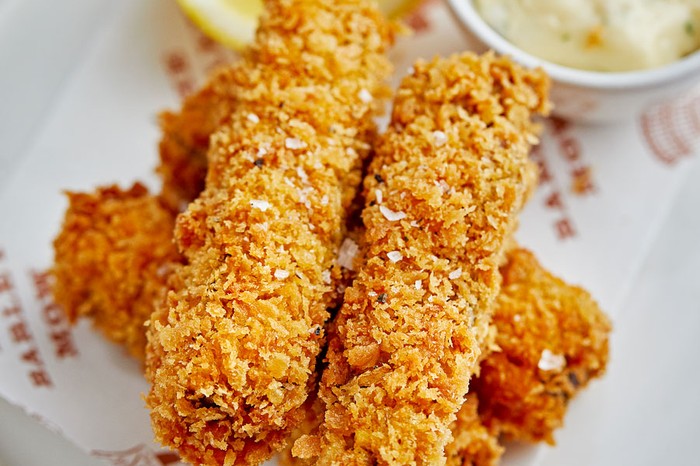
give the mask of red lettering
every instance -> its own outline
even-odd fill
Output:
[[[12,290],[13,288],[13,284],[12,284],[10,276],[8,272],[7,272],[0,274],[0,294],[5,293]]]
[[[177,90],[178,94],[182,97],[185,97],[192,93],[194,89],[194,87],[193,83],[189,80],[185,79],[186,80],[181,80],[176,83]]]
[[[37,293],[37,297],[42,300],[51,296],[51,274],[47,271],[31,271],[31,276],[35,286]]]
[[[167,69],[170,73],[177,74],[185,72],[188,66],[187,62],[183,53],[177,52],[172,52],[167,55],[165,60]]]
[[[207,36],[203,34],[199,34],[197,41],[198,46],[201,51],[206,52],[213,52],[216,48],[216,43],[211,39]]]
[[[32,384],[36,387],[52,387],[53,385],[48,373],[44,370],[35,370],[30,372],[30,377]]]
[[[541,159],[536,161],[539,171],[539,185],[550,182],[553,178],[548,166],[546,164],[545,160]]]
[[[27,363],[31,363],[37,366],[42,366],[43,364],[38,352],[37,348],[33,348],[22,354],[21,359]]]
[[[560,240],[564,240],[572,238],[576,236],[576,232],[572,224],[568,218],[563,218],[555,223],[555,227],[557,235]]]
[[[65,320],[65,316],[61,308],[54,302],[51,302],[46,304],[43,308],[43,315],[47,323],[51,326],[55,326],[63,324]]]
[[[571,137],[565,137],[560,143],[560,145],[564,158],[569,161],[572,162],[578,161],[580,158],[580,146],[579,141]]]
[[[32,341],[32,336],[25,321],[22,320],[10,326],[10,331],[12,338],[15,343],[29,342]]]
[[[74,357],[78,356],[78,352],[73,340],[71,333],[67,330],[65,330],[52,332],[50,335],[51,339],[54,344],[55,353],[57,357],[61,359],[69,357]]]
[[[417,11],[412,14],[405,20],[408,25],[417,33],[423,33],[428,31],[431,29],[431,25],[428,19],[428,15],[426,11],[425,12],[422,6]]]
[[[560,194],[558,191],[554,191],[553,193],[549,195],[545,201],[547,207],[560,210],[564,208],[563,202],[562,202]]]
[[[18,304],[14,303],[9,306],[10,307],[5,307],[3,310],[3,316],[8,317],[17,316],[15,315],[20,315],[22,310],[20,306]]]
[[[583,167],[578,167],[572,170],[571,174],[572,178],[572,189],[574,193],[582,195],[586,194],[590,194],[596,191],[596,188],[593,181],[592,170],[587,166],[581,166]]]
[[[542,147],[538,145],[533,148],[530,159],[537,164],[539,175],[539,184],[542,185],[552,180],[552,175],[547,164],[546,160],[543,155]]]
[[[570,121],[566,120],[559,117],[550,117],[551,126],[555,135],[559,135],[566,131],[570,126]]]

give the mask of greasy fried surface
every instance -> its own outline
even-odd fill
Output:
[[[155,300],[163,291],[169,265],[180,260],[173,241],[174,214],[148,193],[144,186],[137,184],[125,191],[114,186],[100,188],[92,194],[68,193],[69,203],[61,232],[54,241],[55,263],[52,272],[55,278],[54,291],[55,300],[64,310],[72,322],[83,316],[91,317],[95,326],[112,341],[125,345],[131,354],[142,359],[145,347],[145,322],[150,318]]]
[[[489,313],[500,283],[498,268],[506,239],[512,232],[534,169],[526,157],[533,137],[530,113],[545,110],[547,81],[542,73],[524,71],[505,59],[467,54],[415,65],[413,74],[405,79],[397,94],[391,125],[380,141],[364,185],[366,191],[364,259],[353,285],[346,290],[343,305],[336,320],[337,335],[329,339],[328,357],[319,392],[327,410],[320,431],[320,464],[384,464],[439,463],[445,460],[444,450],[451,437],[449,427],[462,405],[488,329]]]
[[[189,263],[177,271],[178,286],[169,293],[167,303],[156,310],[150,327],[147,375],[153,386],[147,398],[156,435],[161,442],[178,449],[186,460],[199,464],[255,464],[281,447],[287,435],[304,414],[301,408],[312,386],[316,359],[323,341],[322,328],[332,296],[332,267],[343,233],[346,215],[359,182],[361,163],[375,132],[371,117],[378,105],[372,97],[384,94],[382,82],[390,69],[384,53],[392,38],[392,30],[370,2],[355,0],[328,2],[305,0],[268,0],[256,41],[240,63],[227,70],[230,86],[236,86],[236,106],[224,125],[212,136],[205,190],[178,220],[175,239]]]
[[[480,377],[473,382],[473,389],[479,398],[481,419],[489,429],[515,439],[553,442],[552,431],[561,426],[568,402],[592,378],[601,376],[605,369],[608,357],[608,337],[611,327],[610,322],[587,292],[579,287],[568,285],[542,268],[532,253],[523,249],[516,249],[508,254],[508,262],[502,267],[503,283],[502,291],[497,299],[493,321],[498,330],[496,342],[501,351],[492,353],[482,364]]]

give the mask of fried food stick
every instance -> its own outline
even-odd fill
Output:
[[[445,448],[447,466],[493,466],[498,464],[504,449],[499,442],[499,437],[524,441],[551,441],[553,430],[561,427],[569,401],[585,387],[589,381],[603,375],[607,363],[610,322],[588,292],[579,287],[567,284],[543,268],[531,252],[521,247],[515,247],[507,251],[504,264],[500,268],[504,283],[494,305],[492,325],[496,328],[494,351],[487,354],[480,364],[481,373],[472,384],[465,403],[450,427],[453,439]],[[306,419],[293,435],[293,439],[316,434],[324,414],[324,404],[319,400],[308,408]],[[286,466],[312,465],[307,438],[282,453],[279,461]]]
[[[153,312],[155,300],[164,292],[169,268],[181,259],[172,240],[175,216],[160,200],[150,195],[145,187],[137,183],[127,190],[112,186],[99,188],[94,194],[68,193],[69,203],[61,232],[54,241],[55,263],[52,272],[55,279],[54,299],[65,311],[70,321],[75,322],[80,317],[89,316],[95,325],[108,339],[125,346],[130,353],[139,359],[144,357],[146,341],[144,324]]]
[[[301,407],[313,385],[315,367],[331,295],[331,267],[343,234],[346,212],[355,194],[353,179],[359,182],[362,155],[368,151],[374,132],[372,117],[377,106],[371,97],[383,94],[383,84],[390,67],[384,53],[392,40],[393,30],[370,2],[355,0],[328,2],[304,0],[268,0],[255,43],[229,74],[238,87],[236,108],[220,129],[212,136],[205,189],[178,220],[175,237],[188,263],[176,271],[178,285],[151,319],[146,373],[153,386],[147,398],[157,439],[177,449],[186,460],[199,464],[256,464],[281,447],[289,432],[304,414]]]
[[[480,376],[473,382],[473,392],[478,395],[480,417],[488,429],[511,439],[530,441],[545,441],[553,445],[553,431],[561,426],[570,400],[592,379],[603,375],[608,361],[608,339],[611,328],[611,323],[587,291],[567,284],[544,269],[530,251],[517,249],[508,254],[508,261],[501,269],[503,280],[502,293],[498,296],[493,322],[497,329],[496,346],[501,349],[493,353],[482,363]]]
[[[345,293],[344,302],[334,324],[336,332],[329,340],[327,360],[319,391],[326,412],[318,436],[304,436],[297,443],[305,453],[318,456],[318,464],[384,464],[443,463],[451,435],[449,427],[465,399],[471,375],[476,371],[481,345],[487,334],[491,308],[499,287],[499,266],[507,237],[511,235],[535,169],[528,159],[529,146],[535,139],[530,114],[547,111],[547,79],[543,73],[524,71],[506,59],[465,53],[448,59],[416,63],[413,74],[405,78],[396,96],[391,126],[379,141],[365,184],[366,206],[362,216],[366,229],[363,258],[358,276]]]
[[[498,445],[493,442],[498,437],[520,441],[553,443],[553,431],[561,427],[570,401],[593,379],[603,376],[608,362],[610,322],[589,293],[580,287],[568,284],[546,270],[529,250],[516,246],[507,252],[505,264],[500,267],[503,280],[501,291],[496,300],[492,324],[496,328],[495,349],[481,362],[479,375],[473,382],[465,403],[453,428],[454,441],[447,449],[449,465],[491,466],[498,463]],[[478,402],[478,424],[474,419]]]
[[[136,294],[132,291],[144,283],[152,284],[151,271],[146,268],[135,269],[127,272],[110,267],[108,263],[113,255],[132,254],[130,261],[144,264],[152,259],[148,247],[139,248],[147,239],[144,235],[152,221],[167,221],[167,225],[173,225],[176,212],[180,211],[199,195],[203,188],[207,169],[207,154],[211,136],[236,106],[241,89],[231,68],[227,67],[214,72],[202,88],[186,98],[178,112],[164,111],[160,117],[162,135],[159,147],[160,162],[157,171],[164,183],[159,195],[149,195],[141,184],[136,197],[133,191],[124,191],[115,186],[100,187],[93,193],[70,193],[70,205],[82,199],[89,199],[94,212],[69,207],[64,220],[64,226],[54,242],[55,255],[54,278],[54,298],[74,323],[80,317],[87,317],[111,340],[117,343],[125,343],[130,354],[140,359],[144,357],[145,321],[149,319],[153,308],[153,292]],[[129,218],[133,227],[128,231],[134,235],[134,247],[130,249],[127,231],[121,231],[121,249],[91,251],[86,242],[79,238],[84,235],[101,236],[113,235],[108,221],[90,222],[91,215],[101,215],[105,218],[117,215]],[[352,174],[346,178],[346,196],[353,195],[360,177],[357,167],[353,167]],[[173,245],[168,261],[182,261]],[[82,277],[71,270],[85,270],[88,266],[92,272]],[[383,90],[377,89],[377,103],[388,94]],[[171,233],[169,241],[158,244],[159,248],[169,247],[172,242]],[[153,242],[162,240],[163,232],[153,237]],[[154,281],[161,285],[166,282],[163,276]],[[368,151],[364,150],[358,153],[363,158]],[[151,215],[154,209],[159,210],[156,216]],[[338,278],[334,269],[333,278],[335,282]],[[138,224],[142,224],[147,228],[139,229]]]

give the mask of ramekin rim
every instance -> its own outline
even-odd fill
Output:
[[[458,18],[472,33],[489,47],[498,53],[509,56],[523,65],[532,68],[543,68],[553,80],[565,84],[602,90],[635,89],[664,85],[686,77],[694,70],[700,71],[700,50],[672,63],[657,68],[622,72],[603,72],[583,70],[556,64],[528,53],[511,43],[492,28],[482,17],[473,4],[473,0],[448,0],[448,4]]]

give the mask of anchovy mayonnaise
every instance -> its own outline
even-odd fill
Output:
[[[498,32],[515,45],[531,54],[562,65],[583,69],[603,71],[621,71],[657,67],[674,61],[700,48],[700,0],[473,0],[485,20]]]

